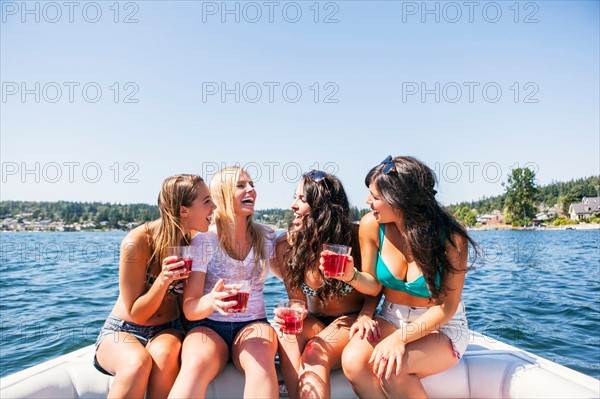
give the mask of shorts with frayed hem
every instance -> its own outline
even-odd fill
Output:
[[[162,332],[168,329],[175,329],[183,333],[184,332],[180,318],[175,319],[167,323],[154,326],[144,326],[122,320],[113,316],[109,316],[102,327],[95,344],[96,350],[97,351],[99,345],[104,339],[118,332],[123,332],[128,333],[137,339],[138,342],[145,346],[155,337]],[[94,356],[93,365],[99,371],[107,375],[113,375],[105,370],[98,362],[96,356]]]
[[[469,343],[470,335],[466,316],[464,303],[461,301],[458,306],[456,312],[450,321],[444,325],[436,327],[437,331],[447,336],[451,341],[453,352],[457,359],[460,359],[466,350]],[[426,312],[430,308],[426,307],[416,307],[397,304],[390,302],[386,299],[383,304],[381,311],[375,316],[385,319],[397,329],[415,320]]]

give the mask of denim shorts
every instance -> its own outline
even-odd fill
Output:
[[[458,306],[456,312],[449,322],[436,328],[437,331],[447,336],[451,341],[453,352],[457,359],[460,359],[466,350],[469,343],[470,335],[466,316],[464,303],[461,301]],[[385,300],[380,311],[377,316],[387,321],[397,329],[415,320],[427,311],[429,307],[414,307],[403,305],[395,304]]]
[[[204,319],[195,321],[190,321],[188,325],[188,332],[194,328],[199,327],[205,327],[210,329],[220,336],[225,342],[231,352],[233,342],[238,333],[246,326],[253,323],[261,322],[269,325],[267,318],[261,318],[261,319],[239,322],[232,322],[216,321],[208,319]],[[208,335],[210,332],[204,333]]]
[[[135,337],[139,343],[145,346],[160,333],[168,329],[175,329],[183,333],[184,332],[180,318],[175,319],[167,323],[154,326],[144,326],[122,320],[113,316],[109,316],[102,327],[95,344],[96,350],[102,341],[106,338],[112,335],[116,343],[117,337],[116,332],[123,332],[128,333]],[[103,373],[108,375],[112,375],[101,367],[97,361],[96,356],[94,356],[94,366]],[[126,343],[129,341],[125,340],[123,341]]]

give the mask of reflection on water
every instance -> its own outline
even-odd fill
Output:
[[[600,315],[600,231],[472,231],[472,236],[480,243],[482,255],[468,274],[463,295],[470,325],[472,329],[598,378],[600,374],[600,337],[597,332]],[[103,233],[2,233],[0,275],[0,356],[2,376],[93,343],[97,333],[118,295],[118,247],[126,232]],[[286,296],[281,283],[271,275],[266,282],[265,293],[269,317],[275,304]]]

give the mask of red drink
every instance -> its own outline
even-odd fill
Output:
[[[184,267],[188,273],[192,271],[192,267],[193,259],[191,258],[184,258],[186,259],[182,259],[184,263]]]
[[[238,292],[237,294],[229,296],[223,299],[224,302],[233,301],[237,301],[237,304],[231,307],[226,309],[227,312],[232,313],[240,313],[245,312],[247,305],[249,297],[249,292]]]
[[[180,262],[184,262],[184,265],[181,267],[184,269],[188,272],[191,272],[193,260],[192,258],[181,258],[179,257],[175,260],[171,260],[173,261],[168,262],[168,264],[172,264]],[[178,268],[179,269],[174,269],[176,270],[180,269]]]
[[[296,311],[290,309],[285,311],[283,317],[285,324],[283,331],[283,333],[292,335],[296,335],[301,333],[303,328],[303,319],[301,315]]]
[[[303,327],[303,322],[306,312],[306,305],[304,301],[295,299],[281,300],[277,305],[277,314],[279,318],[283,320],[283,327],[281,327],[281,331],[285,334],[294,335],[301,334]]]
[[[345,273],[347,260],[347,256],[332,253],[323,255],[323,260],[324,276],[327,278],[334,277],[342,277]]]

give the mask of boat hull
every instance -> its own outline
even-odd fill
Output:
[[[460,362],[455,367],[422,380],[429,397],[440,398],[600,398],[600,381],[545,359],[472,331],[470,345]],[[94,349],[92,345],[0,379],[0,398],[105,398],[113,379],[97,371],[92,365]],[[244,375],[230,363],[225,370],[209,386],[206,398],[242,398]],[[331,376],[332,398],[357,398],[341,370],[334,370]]]

